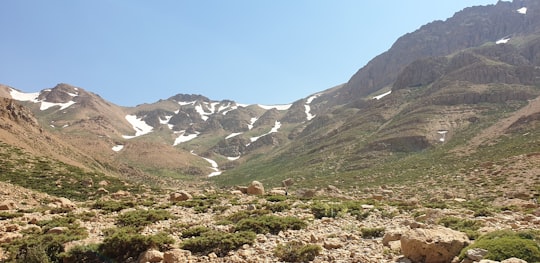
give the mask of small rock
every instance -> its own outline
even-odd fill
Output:
[[[478,248],[473,248],[475,249],[471,249],[467,250],[466,254],[467,258],[468,258],[474,261],[478,261],[482,259],[487,255],[488,251],[484,249]]]
[[[109,191],[102,187],[98,188],[97,192],[98,194],[105,195],[109,194]]]
[[[229,192],[231,193],[229,194],[236,195],[243,195],[243,193],[239,190],[233,190]]]
[[[527,261],[517,258],[514,257],[501,261],[501,263],[527,263]]]
[[[323,245],[323,247],[326,249],[337,249],[343,247],[343,245],[340,239],[336,238],[331,238],[324,240]]]
[[[68,229],[67,227],[56,227],[49,229],[47,232],[47,234],[61,234],[65,233]]]

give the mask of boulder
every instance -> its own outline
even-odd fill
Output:
[[[67,227],[54,227],[50,229],[47,232],[47,234],[62,234],[69,230],[68,229]]]
[[[283,196],[287,195],[287,192],[285,190],[281,189],[273,188],[275,189],[272,189],[269,193],[269,194],[274,195],[279,195]]]
[[[288,179],[282,181],[282,186],[286,188],[293,185],[294,184],[294,180],[292,178],[288,178]]]
[[[71,210],[76,208],[76,205],[70,200],[66,198],[61,197],[59,198],[55,198],[50,205],[50,206],[55,207],[66,209],[71,209]]]
[[[163,256],[163,263],[173,263],[184,262],[188,262],[189,259],[191,255],[191,252],[187,250],[177,249],[173,249],[165,252]]]
[[[249,193],[247,191],[248,187],[244,186],[237,186],[236,189],[242,193],[245,194]]]
[[[192,195],[185,191],[179,191],[177,192],[171,193],[169,197],[169,200],[174,202],[177,201],[184,201],[192,199]]]
[[[145,263],[149,262],[151,263],[158,262],[162,262],[164,258],[164,253],[154,249],[150,249],[140,254],[138,262],[141,263]]]
[[[517,258],[513,257],[512,258],[506,259],[500,262],[503,263],[527,263],[527,261]]]
[[[10,210],[17,209],[17,206],[15,202],[11,200],[5,200],[0,203],[0,210]]]
[[[429,229],[418,228],[416,229],[412,229],[402,234],[401,240],[401,247],[403,255],[408,258],[413,262],[427,262],[438,263],[451,262],[455,256],[457,256],[464,247],[469,244],[469,239],[464,233],[440,226]]]
[[[248,187],[247,190],[247,194],[252,195],[264,195],[265,193],[263,184],[257,181],[253,181]]]

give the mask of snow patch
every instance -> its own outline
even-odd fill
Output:
[[[249,130],[253,129],[255,122],[259,119],[256,117],[252,117],[250,120],[250,124],[248,124],[248,130]]]
[[[184,106],[189,105],[193,105],[197,102],[196,101],[193,101],[189,102],[177,102],[179,105]]]
[[[153,127],[149,125],[140,118],[139,117],[138,119],[136,115],[126,115],[125,118],[132,126],[136,132],[134,136],[123,135],[123,138],[127,139],[131,139],[140,136],[147,134],[153,131]]]
[[[71,101],[64,103],[53,103],[49,102],[41,101],[40,110],[43,111],[55,106],[60,106],[60,109],[58,110],[63,110],[67,108],[76,103],[77,102]]]
[[[225,139],[229,139],[239,135],[243,133],[241,132],[237,133],[233,133],[227,136]]]
[[[112,150],[116,152],[117,152],[121,151],[124,147],[124,145],[116,145],[112,147]]]
[[[310,110],[311,112],[311,110],[310,106],[307,104],[303,105],[305,106],[306,119],[309,121],[315,117],[316,115],[311,114]]]
[[[228,157],[226,158],[230,161],[233,161],[238,160],[241,156],[240,155],[236,157]]]
[[[29,101],[35,103],[41,103],[40,106],[40,110],[43,111],[55,106],[60,106],[59,110],[63,110],[67,108],[76,103],[77,102],[71,101],[64,103],[54,103],[38,100],[38,98],[40,94],[39,92],[33,93],[26,93],[20,92],[14,89],[10,89],[10,94],[12,98],[12,99],[20,101]],[[78,94],[68,93],[70,96],[74,97],[78,96]]]
[[[191,154],[192,154],[201,158],[205,160],[211,164],[211,169],[215,171],[211,173],[207,176],[210,177],[217,176],[222,174],[222,170],[221,172],[219,169],[218,163],[213,160],[208,158],[202,157],[196,154],[192,151],[191,150]]]
[[[255,137],[251,137],[250,139],[251,143],[255,142],[256,141],[262,137],[268,135],[272,133],[274,133],[278,132],[279,128],[281,127],[281,123],[279,121],[275,121],[275,124],[271,130],[267,133],[260,136]],[[249,143],[248,145],[245,146],[249,146]]]
[[[373,97],[372,99],[380,100],[382,98],[390,94],[391,94],[392,91],[391,90],[387,92]]]
[[[257,104],[257,106],[266,110],[274,109],[281,110],[288,110],[292,105],[292,104],[274,105],[265,105]]]
[[[437,133],[441,135],[441,138],[439,138],[440,143],[441,142],[445,142],[446,138],[446,134],[448,133],[448,130],[439,130]]]
[[[516,10],[518,13],[523,14],[525,15],[527,12],[527,7],[523,7],[521,8]]]
[[[503,38],[498,40],[494,43],[499,44],[505,44],[509,42],[510,38]]]
[[[181,131],[177,133],[181,133],[175,140],[173,144],[173,146],[176,146],[184,142],[187,142],[196,138],[200,133],[196,132],[195,134],[190,134],[186,135],[184,130]]]

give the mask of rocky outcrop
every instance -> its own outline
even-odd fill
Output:
[[[408,258],[413,262],[423,262],[442,263],[451,262],[469,242],[468,237],[464,233],[440,226],[437,226],[431,229],[425,229],[421,228],[413,229],[404,233],[401,237],[401,247],[403,255]]]
[[[192,195],[185,191],[176,191],[178,192],[171,193],[169,196],[169,200],[174,202],[179,201],[184,201],[192,199]]]

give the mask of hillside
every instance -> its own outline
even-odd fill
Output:
[[[435,21],[399,38],[389,50],[373,59],[347,82],[300,99],[289,105],[244,105],[230,100],[216,101],[199,94],[177,94],[161,100],[130,107],[120,107],[87,90],[63,83],[32,94],[0,84],[0,205],[0,262],[319,262],[477,262],[482,258],[502,261],[514,256],[533,262],[540,261],[540,206],[540,1],[516,0],[495,5],[466,8],[445,21]]]

